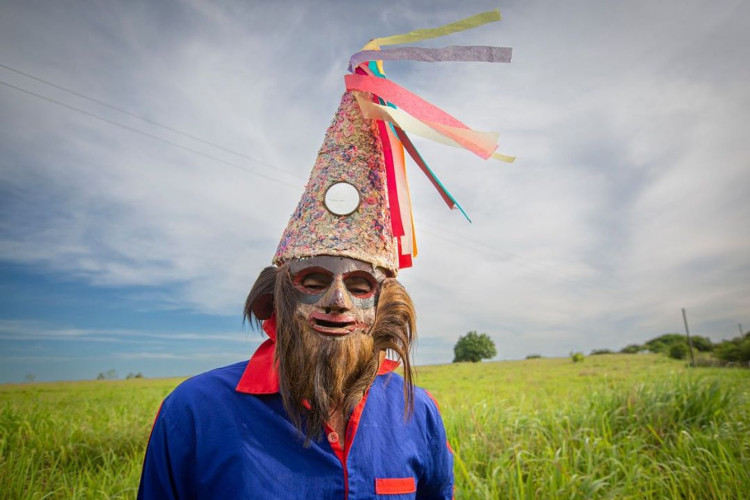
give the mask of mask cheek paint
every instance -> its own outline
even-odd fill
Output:
[[[308,293],[298,290],[296,294],[298,300],[301,304],[310,305],[314,305],[321,301],[325,293],[320,293],[314,294]]]
[[[375,305],[375,295],[364,299],[352,297],[352,301],[354,305],[354,312],[357,318],[357,321],[367,327],[367,331],[369,331],[375,321],[376,312]]]
[[[352,296],[351,299],[355,307],[359,309],[373,309],[375,306],[375,298],[374,296],[363,299]]]

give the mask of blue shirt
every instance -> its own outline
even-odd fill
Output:
[[[251,360],[211,371],[185,381],[165,399],[156,419],[146,453],[138,496],[145,499],[194,498],[301,498],[362,499],[453,498],[453,460],[437,405],[426,391],[415,387],[413,417],[404,420],[403,378],[392,371],[393,363],[384,362],[374,382],[351,416],[343,440],[327,427],[326,438],[304,447],[304,438],[291,422],[283,407],[271,355],[273,346],[270,338],[258,350]]]

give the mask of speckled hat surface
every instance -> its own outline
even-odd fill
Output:
[[[273,259],[273,264],[280,265],[290,260],[322,255],[344,256],[368,262],[396,273],[398,269],[397,245],[393,235],[387,195],[386,174],[381,143],[374,121],[363,118],[355,97],[349,92],[345,92],[333,121],[327,131],[303,195],[284,232]],[[340,182],[345,182],[355,187],[359,195],[359,204],[351,214],[337,215],[327,209],[324,200],[328,187]]]

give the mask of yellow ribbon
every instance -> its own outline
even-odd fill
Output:
[[[499,21],[501,17],[499,10],[495,10],[482,13],[436,28],[422,29],[412,31],[408,33],[373,39],[364,46],[362,50],[375,50],[381,46],[411,43],[417,41],[435,38],[462,31],[470,29],[492,22]]]

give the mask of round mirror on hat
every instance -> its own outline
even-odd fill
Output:
[[[328,211],[335,215],[342,216],[349,215],[356,211],[360,203],[360,197],[359,192],[356,187],[349,183],[345,182],[338,182],[331,185],[326,191],[324,199],[324,205]]]

